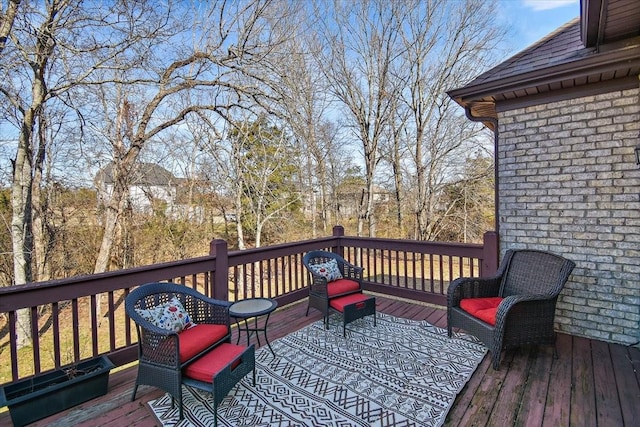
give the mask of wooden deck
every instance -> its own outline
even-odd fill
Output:
[[[486,357],[458,397],[448,416],[446,426],[635,426],[640,425],[640,349],[560,334],[557,341],[558,358],[553,358],[553,349],[548,347],[523,348],[504,353],[500,370],[494,371],[490,366],[490,358]],[[110,373],[109,394],[33,424],[31,426],[114,426],[142,427],[158,425],[156,418],[148,408],[147,401],[161,396],[164,392],[148,387],[139,387],[137,401],[129,401],[136,371],[135,366]],[[285,307],[275,312],[269,322],[269,337],[272,341],[319,319],[321,315],[315,310],[305,318],[306,302]],[[441,327],[446,327],[446,310],[399,301],[377,296],[377,310],[400,317],[424,320]],[[8,412],[0,413],[0,426],[11,425]],[[234,327],[234,340],[237,332]]]

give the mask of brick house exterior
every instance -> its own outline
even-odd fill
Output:
[[[594,1],[582,0],[581,18],[569,23],[536,44],[480,76],[463,88],[450,91],[449,95],[465,108],[469,119],[482,122],[495,132],[496,152],[496,227],[500,236],[501,254],[508,249],[525,248],[545,250],[561,254],[578,264],[558,301],[555,321],[558,330],[565,333],[636,346],[640,340],[640,165],[636,164],[634,151],[640,142],[640,3],[626,0],[611,0],[608,5],[619,8],[622,4],[632,8],[625,23],[631,25],[633,31],[621,31],[623,25],[602,15],[598,26],[588,19]]]
[[[610,341],[631,344],[638,340],[640,289],[640,172],[633,155],[640,128],[638,98],[638,89],[629,89],[506,111],[498,114],[500,141],[498,151],[500,241],[502,250],[510,248],[534,248],[560,253],[578,264],[558,303],[556,317],[560,331]]]

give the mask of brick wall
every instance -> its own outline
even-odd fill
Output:
[[[520,248],[540,249],[562,254],[578,264],[557,303],[556,322],[558,331],[607,341],[631,344],[640,341],[640,166],[635,164],[634,149],[640,142],[640,104],[638,88],[512,110],[499,113],[499,140],[498,159],[499,181],[499,213],[501,250]]]

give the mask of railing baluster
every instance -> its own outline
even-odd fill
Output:
[[[41,372],[40,351],[40,337],[39,332],[38,311],[37,306],[30,307],[30,322],[31,326],[32,346],[32,352],[35,372],[37,373]]]
[[[262,286],[266,286],[266,292],[264,295],[269,298],[276,294],[273,290],[274,286],[274,282],[277,282],[277,275],[276,260],[274,259],[264,261],[267,271],[266,276],[266,283]]]
[[[20,378],[19,371],[18,372],[17,341],[16,324],[17,320],[16,311],[9,311],[9,342],[11,358],[11,362],[12,380],[15,381]]]
[[[110,339],[109,340],[109,351],[114,351],[116,348],[116,343],[115,320],[115,309],[116,311],[114,293],[115,292],[111,291],[108,294],[108,304],[109,308],[108,312],[109,330]]]
[[[395,271],[394,276],[398,287],[402,287],[400,268],[401,263],[400,262],[400,256],[401,252],[397,251],[390,251],[390,256],[394,257],[395,265]]]
[[[51,304],[52,308],[52,323],[54,354],[54,364],[56,368],[61,367],[61,349],[60,336],[59,311],[60,310],[58,301]]]
[[[124,318],[125,322],[125,340],[126,346],[127,346],[131,345],[132,341],[131,332],[131,326],[132,328],[131,319],[127,316],[125,314]],[[124,294],[122,298],[123,302],[130,291],[129,289],[125,289]],[[124,311],[123,309],[123,313],[124,315]]]
[[[73,298],[72,301],[72,317],[73,333],[72,331],[73,338],[73,342],[74,360],[80,360],[80,333],[79,335],[80,327],[78,308],[78,298]]]
[[[434,294],[434,266],[433,262],[434,262],[432,253],[428,253],[428,267],[429,287],[429,291]]]
[[[416,254],[415,252],[411,252],[411,263],[412,277],[413,279],[411,289],[416,290],[417,284],[418,275],[416,269],[417,266],[416,261]]]
[[[99,354],[98,347],[97,328],[98,330],[98,311],[97,306],[96,295],[91,295],[90,300],[91,332],[92,354],[94,357]]]

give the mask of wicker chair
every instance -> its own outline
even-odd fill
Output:
[[[452,282],[448,289],[448,299],[447,324],[449,338],[453,328],[460,328],[479,338],[491,350],[493,369],[498,370],[500,363],[501,353],[503,349],[529,344],[550,344],[555,346],[554,317],[557,298],[576,264],[562,257],[548,252],[532,250],[508,250],[498,271],[494,277],[484,279],[472,278],[460,278]]]
[[[331,252],[321,251],[312,251],[305,254],[303,258],[303,263],[309,272],[311,277],[308,305],[306,313],[308,317],[309,308],[315,308],[322,312],[325,324],[325,328],[328,328],[329,300],[335,298],[350,294],[362,292],[362,286],[363,268],[352,265],[339,255]],[[320,265],[326,264],[334,260],[342,277],[335,280],[330,280],[324,275],[318,273],[316,268]]]
[[[190,288],[172,283],[150,283],[137,288],[125,298],[125,307],[127,314],[135,323],[138,336],[139,363],[137,377],[132,396],[132,402],[135,398],[138,386],[142,384],[158,387],[172,395],[172,402],[177,399],[180,406],[180,420],[183,416],[181,385],[183,381],[182,370],[220,344],[231,341],[229,310],[230,303],[209,298]],[[179,300],[193,323],[197,326],[179,333],[159,327],[142,317],[140,310],[148,310],[170,302],[174,296]],[[191,338],[187,342],[188,334]]]

